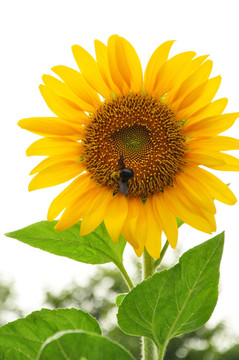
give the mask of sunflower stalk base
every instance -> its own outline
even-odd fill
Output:
[[[158,355],[157,360],[163,360],[164,358],[165,353],[166,349],[166,345],[159,347],[158,350]]]
[[[142,360],[155,360],[157,359],[156,348],[153,341],[150,339],[146,337],[142,337]],[[143,255],[142,279],[143,280],[145,280],[152,275],[155,271],[154,262],[153,258],[149,255],[146,249],[145,248]]]

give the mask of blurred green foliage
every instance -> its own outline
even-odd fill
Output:
[[[14,284],[11,282],[4,281],[4,280],[0,278],[0,326],[5,324],[7,322],[23,316],[23,314],[17,303],[17,298],[14,289]]]

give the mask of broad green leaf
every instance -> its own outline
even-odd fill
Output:
[[[114,244],[109,236],[104,224],[104,222],[91,233],[84,236],[80,236],[80,222],[69,229],[64,231],[57,231],[53,229],[57,222],[58,221],[42,221],[16,231],[6,234],[6,236],[14,238],[29,245],[60,256],[64,256],[77,261],[92,264],[102,264],[110,262],[114,262],[117,266],[122,263],[122,257],[126,242],[121,235],[117,244]]]
[[[223,248],[224,234],[223,233],[197,246],[183,254],[177,265],[170,269],[157,273],[134,288],[124,299],[119,307],[118,316],[118,321],[119,325],[123,331],[130,335],[145,336],[154,340],[157,346],[167,343],[169,339],[193,330],[201,326],[209,319],[216,304],[218,296],[219,266]]]
[[[67,360],[65,359],[74,360],[135,360],[130,353],[119,345],[102,336],[88,332],[70,331],[68,332],[61,332],[57,334],[53,337],[48,339],[42,347],[36,360],[51,360],[55,359],[60,360]]]
[[[71,330],[82,330],[100,334],[101,331],[96,320],[88,314],[80,310],[72,309],[61,309],[55,310],[41,309],[43,310],[34,312],[25,318],[17,320],[1,327],[0,330],[0,359],[5,360],[36,360],[37,355],[42,345],[48,338],[53,336],[60,331]]]

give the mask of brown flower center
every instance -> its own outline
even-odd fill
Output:
[[[97,180],[101,184],[111,187],[114,194],[120,190],[128,196],[140,196],[143,200],[150,194],[163,190],[165,186],[172,185],[176,172],[180,170],[185,150],[185,141],[179,121],[175,118],[175,114],[170,110],[168,106],[150,96],[143,94],[128,94],[130,95],[115,98],[109,101],[105,101],[90,118],[90,122],[86,129],[85,137],[83,141],[84,149],[84,159],[86,163],[87,169]],[[127,177],[127,172],[131,174]]]

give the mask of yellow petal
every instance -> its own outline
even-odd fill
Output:
[[[239,117],[239,112],[235,113],[232,113],[215,116],[207,118],[192,124],[192,125],[187,127],[184,131],[187,136],[190,137],[195,137],[200,136],[204,137],[209,136],[213,136],[223,132],[232,126],[237,118]]]
[[[138,92],[142,91],[143,85],[143,77],[141,63],[137,54],[135,50],[131,44],[125,39],[119,36],[116,43],[116,60],[122,76],[124,80],[129,86],[131,91]]]
[[[74,180],[52,201],[49,208],[47,217],[48,221],[52,221],[53,220],[67,207],[77,199],[92,188],[92,187],[96,186],[92,179],[90,183],[90,175],[87,173],[83,173]]]
[[[217,200],[229,205],[233,205],[235,204],[237,200],[235,196],[226,184],[225,184],[218,178],[214,175],[203,169],[198,167],[193,167],[185,166],[183,170],[186,173],[197,179],[206,187],[212,196],[214,198]]]
[[[46,102],[48,106],[55,114],[61,118],[68,120],[70,120],[77,124],[81,124],[82,122],[81,120],[85,121],[87,118],[86,114],[75,104],[65,98],[59,96],[54,93],[50,88],[40,84],[39,88],[43,97]]]
[[[162,223],[162,228],[170,244],[173,248],[176,248],[178,237],[178,228],[176,218],[169,209],[166,205],[164,197],[164,193],[158,193],[153,195],[153,201],[154,207],[156,210],[160,219],[161,225]]]
[[[83,236],[88,234],[92,232],[96,227],[100,225],[104,218],[105,213],[107,209],[108,204],[112,198],[113,197],[112,190],[108,188],[104,187],[100,188],[95,190],[97,190],[97,191],[94,198],[89,205],[82,215],[82,219],[80,231],[80,235]]]
[[[75,161],[62,161],[62,162],[52,165],[38,173],[31,181],[29,185],[29,191],[57,185],[65,182],[75,177],[81,173],[85,170],[85,166],[79,162]]]
[[[176,55],[167,61],[160,69],[156,79],[155,86],[153,93],[156,99],[160,99],[163,95],[171,90],[177,83],[178,75],[184,68],[192,59],[196,54],[195,52],[185,52],[180,54]]]
[[[120,37],[118,37],[116,38],[115,47],[115,58],[117,65],[118,68],[122,78],[127,85],[129,90],[131,86],[131,74],[127,61],[126,56],[122,42]]]
[[[82,149],[82,145],[79,143],[75,141],[65,138],[44,138],[36,141],[30,145],[26,152],[27,156],[44,156],[65,154],[70,155],[77,155],[81,156]]]
[[[18,124],[20,127],[27,130],[40,135],[47,135],[64,136],[75,135],[78,131],[78,130],[65,122],[65,121],[59,118],[53,117],[36,117],[32,118],[26,118],[19,121]]]
[[[81,220],[83,214],[88,208],[92,202],[96,198],[98,191],[99,190],[95,187],[88,190],[79,196],[76,197],[74,201],[67,206],[62,215],[60,219],[54,228],[58,231],[63,231],[69,228]]]
[[[146,208],[142,202],[142,200],[139,207],[139,212],[138,219],[136,225],[136,231],[135,235],[137,239],[138,243],[138,248],[134,248],[134,250],[136,254],[138,257],[142,256],[145,244],[148,227],[147,216]]]
[[[105,212],[104,221],[107,230],[110,236],[114,243],[117,243],[119,237],[128,212],[128,203],[124,195],[123,195],[119,193],[112,197],[107,207],[107,211]]]
[[[220,157],[224,164],[220,165],[216,165],[208,166],[211,168],[216,170],[227,171],[239,171],[239,159],[234,157],[235,156],[227,155],[229,154],[220,153]]]
[[[189,78],[186,80],[184,84],[182,84],[181,101],[179,105],[179,109],[182,109],[190,105],[197,100],[202,94],[205,88],[207,87],[208,79],[212,70],[212,61],[208,60]]]
[[[217,230],[216,222],[215,217],[215,215],[202,209],[202,211],[204,215],[211,227],[211,231],[214,232]]]
[[[55,78],[55,77],[48,75],[43,75],[42,79],[45,85],[50,89],[57,95],[63,98],[68,100],[72,103],[74,104],[83,111],[92,111],[92,107],[91,107],[86,103],[80,99],[76,95],[65,83],[60,80]]]
[[[167,205],[173,214],[178,217],[183,221],[198,230],[211,234],[213,230],[207,219],[203,213],[198,206],[191,201],[184,193],[175,187],[171,188],[167,187],[164,192],[165,197],[165,201]]]
[[[69,87],[82,101],[82,108],[86,111],[92,112],[102,104],[99,97],[95,90],[89,86],[82,75],[77,71],[66,66],[56,66],[51,69],[69,86]]]
[[[239,148],[239,139],[231,138],[233,137],[221,136],[214,136],[216,137],[204,138],[198,138],[194,139],[187,143],[188,145],[190,142],[189,148],[192,149],[199,149],[203,148],[204,149],[208,149],[212,151],[219,151],[238,150]]]
[[[220,153],[215,151],[215,152],[202,149],[194,149],[187,151],[184,156],[186,162],[193,164],[202,165],[209,167],[216,166],[224,166],[225,162],[222,158],[221,154]]]
[[[79,45],[75,45],[72,47],[72,51],[77,64],[81,72],[88,84],[106,99],[110,99],[111,97],[111,91],[105,83],[101,75],[96,62],[92,56],[84,49],[80,46]]]
[[[101,75],[108,87],[115,95],[120,96],[121,94],[120,90],[118,88],[114,83],[111,77],[111,75],[109,69],[108,59],[107,52],[107,46],[98,40],[95,40],[95,50],[97,62]]]
[[[199,92],[199,95],[195,89],[198,89],[202,83],[206,83],[204,82],[209,78],[212,68],[212,61],[208,60],[183,82],[180,88],[177,93],[177,97],[172,104],[172,108],[174,112],[189,105],[197,98],[197,96],[200,96],[201,92]]]
[[[191,125],[206,118],[219,115],[223,112],[226,107],[228,100],[227,98],[222,98],[210,103],[197,111],[191,116],[188,118],[184,125],[184,128],[185,130]]]
[[[154,52],[151,57],[147,65],[144,76],[144,84],[145,90],[147,94],[152,94],[155,87],[155,84],[159,71],[164,63],[166,62],[168,58],[169,52],[174,42],[175,41],[167,41],[159,46]]]
[[[176,181],[177,184],[183,193],[184,191],[190,199],[202,209],[211,213],[215,214],[216,212],[216,208],[212,197],[205,187],[201,186],[203,185],[193,177],[189,175],[184,173],[177,174]]]
[[[30,175],[33,175],[39,172],[52,165],[62,162],[62,155],[57,155],[59,156],[50,156],[39,163],[30,173]],[[64,155],[64,161],[67,160],[76,161],[78,157],[79,156],[73,155]]]
[[[203,55],[205,56],[200,56],[193,59],[185,65],[181,72],[179,73],[174,86],[166,95],[164,102],[168,104],[169,105],[174,104],[174,103],[178,98],[180,93],[181,93],[180,89],[181,87],[187,79],[191,77],[197,70],[201,68],[201,64],[207,59],[208,55]]]
[[[203,107],[207,105],[210,101],[211,102],[219,88],[221,81],[221,76],[217,76],[206,81],[208,82],[202,84],[194,90],[189,94],[187,99],[185,99],[189,105],[185,107],[178,110],[177,114],[177,118],[182,120],[187,119],[193,114]],[[191,103],[190,104],[190,99],[191,99]]]
[[[115,84],[123,95],[126,95],[129,91],[130,87],[129,86],[124,80],[122,76],[118,66],[117,59],[120,55],[119,53],[119,49],[118,48],[118,53],[116,57],[116,45],[119,38],[119,36],[117,35],[112,35],[108,40],[107,47],[108,63],[111,76],[112,79]],[[122,61],[126,62],[123,56]]]
[[[141,200],[137,198],[127,198],[128,206],[128,214],[125,220],[124,224],[122,228],[122,235],[124,236],[125,240],[131,244],[134,249],[134,250],[139,248],[139,244],[136,235],[138,221],[140,210],[140,206]]]
[[[161,242],[162,226],[159,222],[157,217],[155,216],[155,212],[153,204],[153,200],[152,196],[149,196],[145,204],[147,213],[148,232],[147,230],[147,232],[145,246],[148,252],[151,256],[152,257],[156,259],[160,257],[161,249]]]

